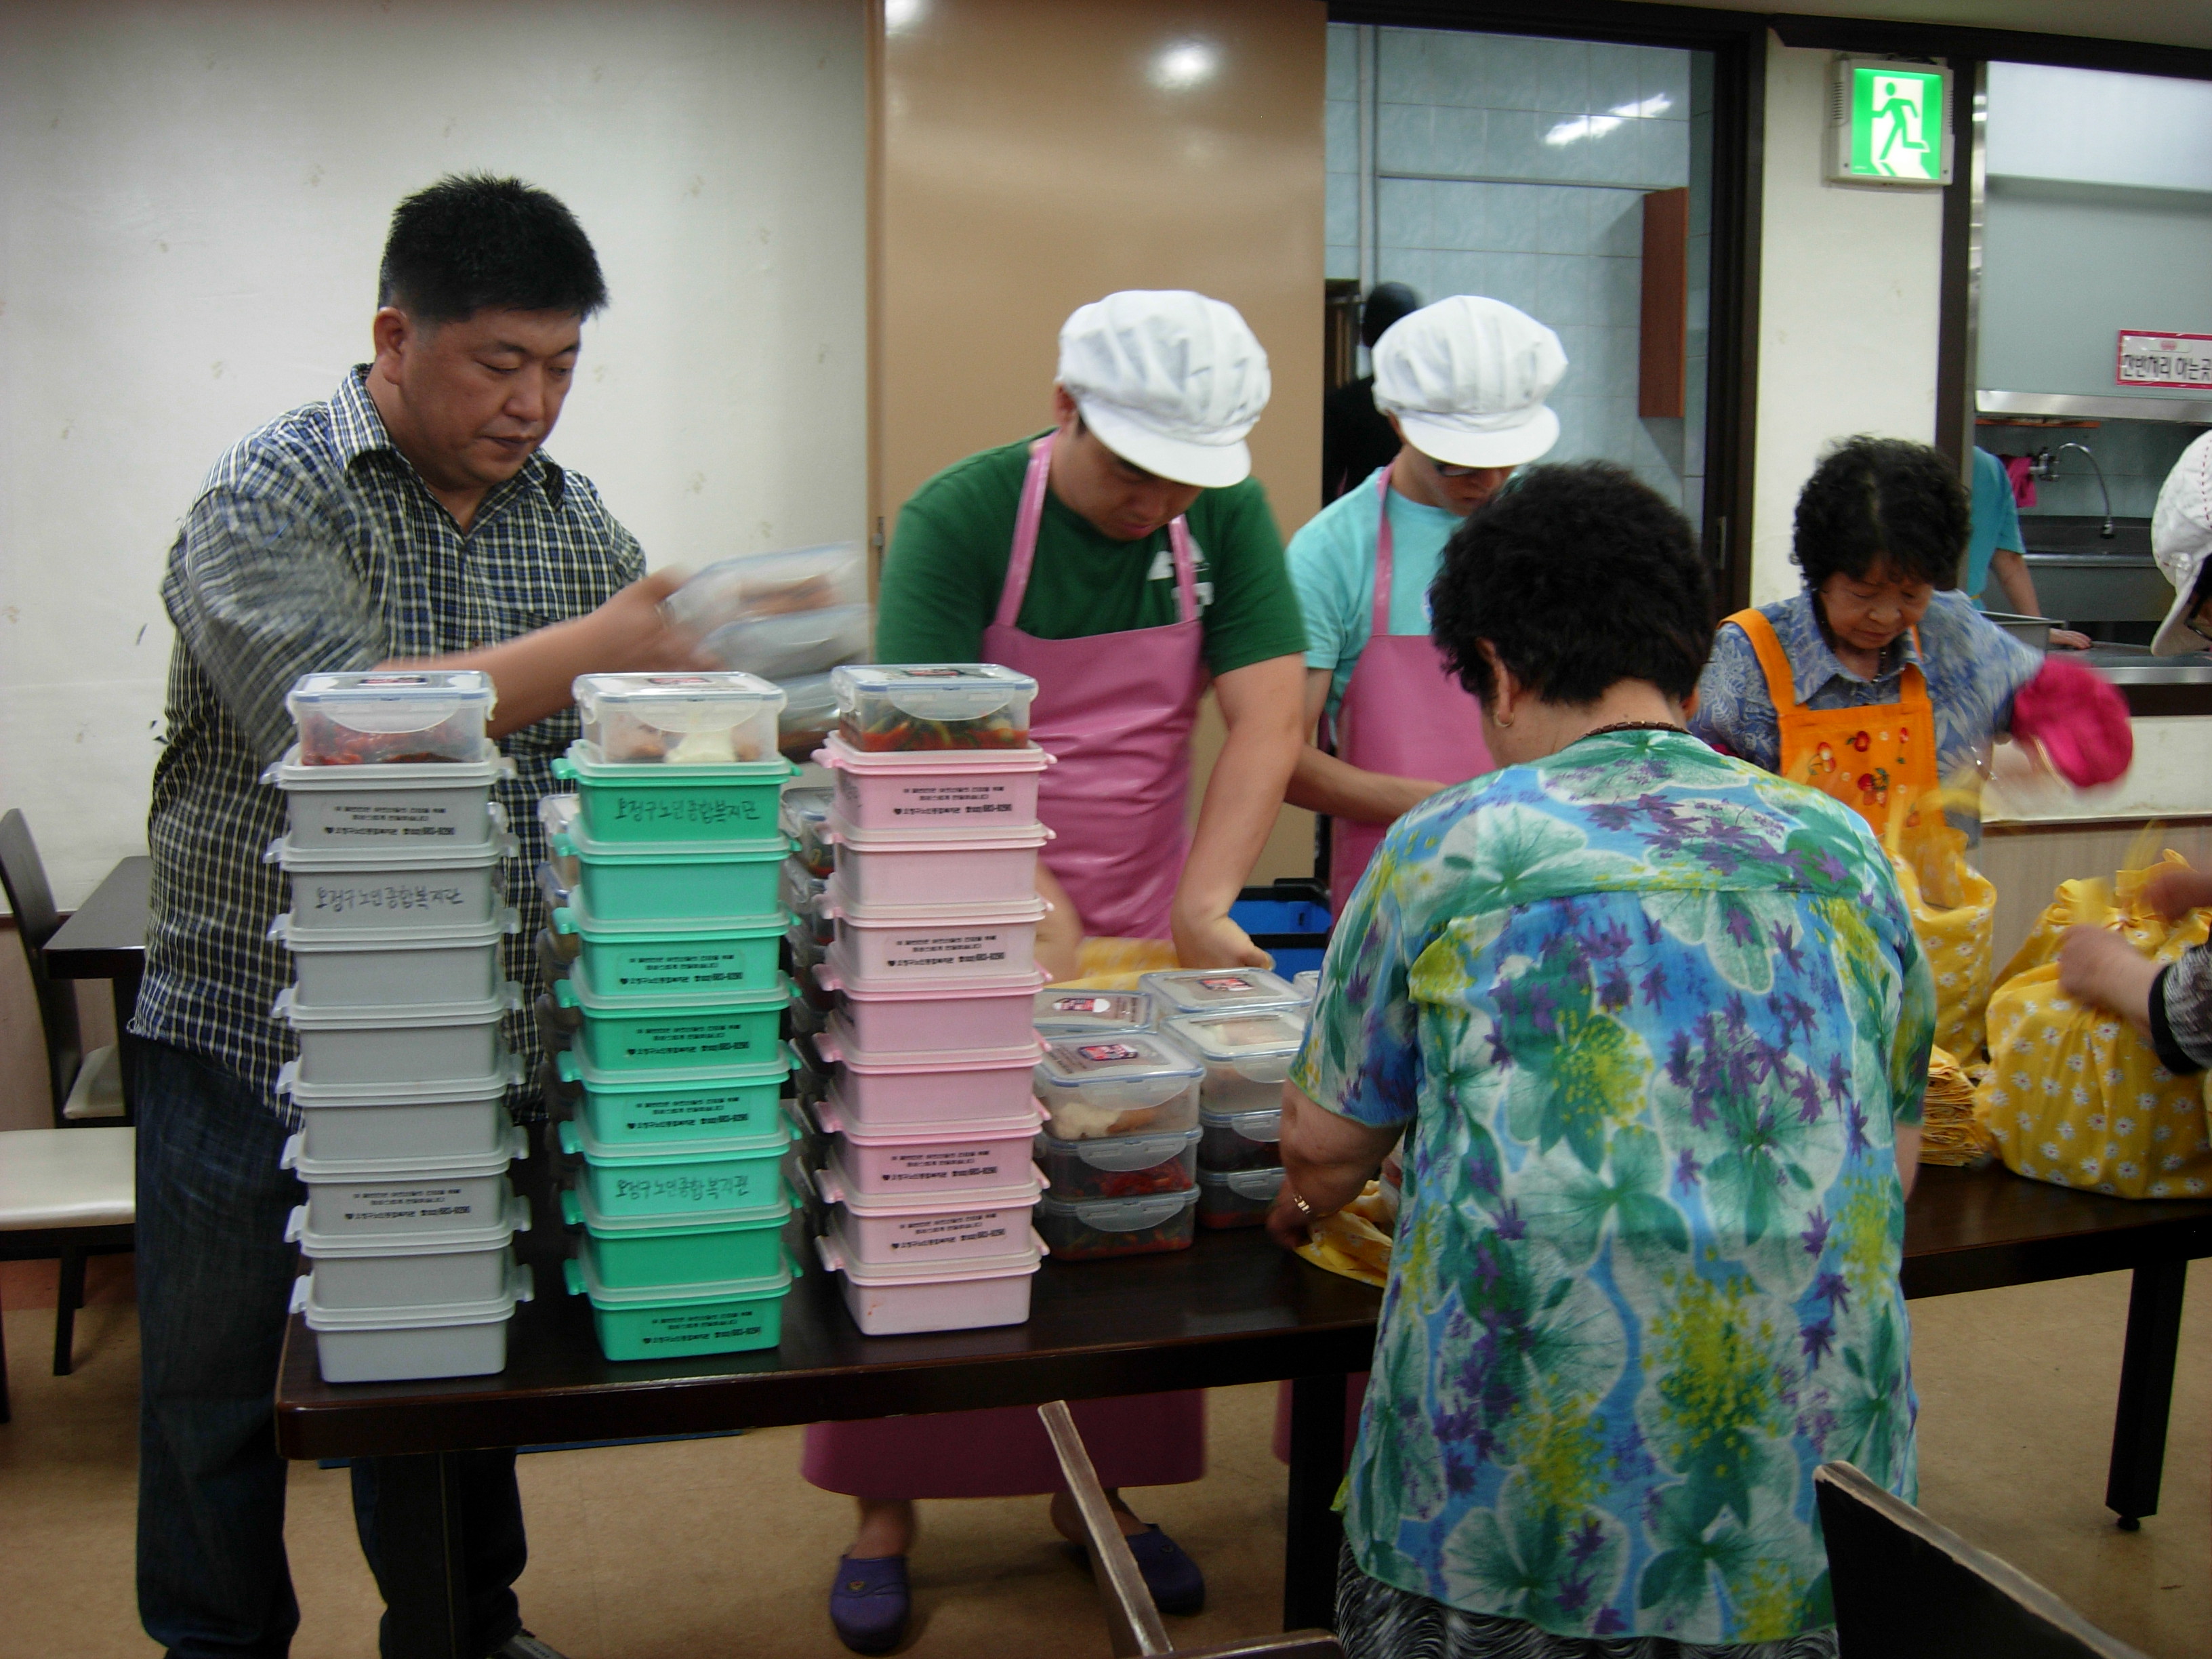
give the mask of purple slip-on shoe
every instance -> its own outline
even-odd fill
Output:
[[[889,1652],[902,1639],[911,1608],[906,1558],[902,1556],[857,1559],[842,1556],[829,1600],[832,1625],[846,1647],[858,1654],[875,1655]]]

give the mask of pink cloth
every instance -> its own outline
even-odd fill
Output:
[[[1390,468],[1377,473],[1378,527],[1370,631],[1334,716],[1334,751],[1346,763],[1372,772],[1455,783],[1493,769],[1482,730],[1480,707],[1448,669],[1434,641],[1426,635],[1394,635],[1389,632],[1394,540],[1389,510]],[[1391,826],[1339,817],[1332,820],[1331,908],[1340,914]]]
[[[2016,506],[2022,508],[2032,508],[2037,505],[2037,493],[2033,470],[2033,459],[2024,454],[2003,458],[2003,467],[2015,499]]]
[[[817,1488],[874,1500],[1004,1497],[1048,1493],[1063,1489],[1058,1462],[1034,1407],[1019,1407],[810,1425],[805,1431],[801,1474]],[[1201,1391],[1074,1401],[1071,1410],[1103,1485],[1109,1488],[1179,1484],[1202,1479],[1205,1472],[1205,1404]]]
[[[2039,673],[2015,693],[2010,729],[2014,738],[2038,743],[2053,769],[2077,787],[2092,787],[2123,777],[2131,763],[2133,744],[2128,709],[2122,693],[2085,665],[2056,656],[2048,658]]]
[[[1032,740],[1058,757],[1039,784],[1039,816],[1055,834],[1042,855],[1080,913],[1087,935],[1146,939],[1170,938],[1171,902],[1189,846],[1185,808],[1190,768],[1189,738],[1207,680],[1194,581],[1194,561],[1187,523],[1179,516],[1169,526],[1178,589],[1179,620],[1173,624],[1063,640],[1034,638],[1015,626],[1032,566],[1048,478],[1052,435],[1034,446],[1019,505],[1009,565],[995,619],[982,636],[986,659],[1033,676],[1039,684],[1030,720]]]

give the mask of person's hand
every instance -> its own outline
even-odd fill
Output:
[[[1172,919],[1173,941],[1180,966],[1186,969],[1273,968],[1273,957],[1254,944],[1244,930],[1225,915],[1187,918],[1178,911]]]
[[[1268,1236],[1281,1248],[1294,1252],[1309,1241],[1310,1216],[1295,1203],[1289,1182],[1285,1180],[1267,1216],[1265,1224]]]
[[[684,672],[712,671],[717,665],[702,652],[697,632],[670,623],[661,603],[682,586],[686,577],[678,570],[654,572],[621,590],[580,621],[588,636],[592,672]]]
[[[2081,925],[2069,927],[2062,936],[2059,956],[2059,982],[2062,992],[2079,1003],[2117,1012],[2140,1029],[2148,1029],[2149,994],[2160,967],[2115,933],[2097,926]]]
[[[2152,876],[2142,889],[2142,900],[2166,921],[2177,921],[2191,910],[2212,902],[2212,881],[2196,870],[2168,866]]]
[[[2095,643],[2090,636],[2078,631],[2066,629],[2052,629],[2048,635],[2047,642],[2051,648],[2086,651],[2092,648]]]

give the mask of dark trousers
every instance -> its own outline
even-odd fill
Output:
[[[266,1102],[241,1079],[210,1061],[167,1044],[140,1043],[133,1078],[137,1111],[137,1276],[142,1347],[137,1583],[141,1623],[177,1659],[283,1659],[300,1620],[283,1540],[287,1465],[275,1445],[272,1401],[295,1263],[283,1237],[289,1211],[305,1196],[298,1181],[277,1164],[286,1131]],[[470,1453],[459,1459],[469,1549],[469,1597],[477,1651],[489,1654],[520,1628],[513,1585],[526,1559],[512,1449]],[[361,1459],[351,1471],[357,1533],[379,1584],[377,1504],[379,1459]],[[405,1659],[384,1644],[385,1659]]]

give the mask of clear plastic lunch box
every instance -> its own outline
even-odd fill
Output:
[[[678,625],[705,633],[736,622],[865,604],[867,599],[866,554],[857,542],[838,542],[763,553],[732,555],[711,562],[696,572],[665,602],[668,614]]]
[[[836,936],[835,920],[826,907],[827,878],[814,873],[798,856],[785,859],[779,878],[779,893],[784,908],[798,920],[800,926],[822,946],[827,946]]]
[[[1198,1170],[1197,1225],[1218,1230],[1263,1225],[1284,1182],[1284,1170],[1279,1166],[1226,1171]]]
[[[1149,994],[1142,991],[1115,992],[1048,986],[1035,995],[1031,1021],[1039,1034],[1049,1039],[1085,1037],[1146,1030],[1157,1024],[1156,1004]]]
[[[1280,1166],[1280,1105],[1224,1113],[1201,1109],[1199,1168],[1221,1173]]]
[[[1310,1005],[1316,999],[1320,975],[1319,969],[1310,969],[1293,975],[1291,982],[1299,1000]]]
[[[1194,1242],[1199,1192],[1195,1186],[1185,1190],[1139,1197],[1061,1201],[1048,1192],[1038,1201],[1036,1224],[1048,1249],[1059,1260],[1074,1261],[1188,1249]]]
[[[598,673],[578,676],[571,687],[582,724],[582,737],[607,764],[733,764],[778,759],[777,722],[785,698],[780,688],[748,673],[726,672],[708,673]]]
[[[1206,1068],[1200,1101],[1205,1110],[1221,1115],[1279,1109],[1282,1085],[1304,1039],[1304,1009],[1248,1008],[1235,1012],[1177,1017],[1165,1022],[1164,1030],[1198,1057]]]
[[[1296,1006],[1301,1000],[1292,984],[1270,971],[1249,969],[1155,970],[1140,975],[1139,985],[1156,997],[1163,1018],[1181,1014],[1205,1014],[1236,1008]]]
[[[834,866],[834,854],[824,836],[835,791],[826,787],[809,786],[786,788],[781,794],[779,812],[780,827],[792,838],[796,848],[795,856],[811,875],[826,879]]]
[[[295,684],[285,701],[299,731],[299,762],[305,766],[339,766],[378,763],[479,763],[487,758],[487,726],[496,697],[489,676],[476,670],[416,670],[309,674]]]
[[[1088,1140],[1063,1140],[1046,1132],[1037,1138],[1036,1154],[1054,1196],[1062,1201],[1140,1196],[1184,1190],[1194,1185],[1200,1131],[1195,1128]]]
[[[1156,1034],[1139,1032],[1056,1041],[1048,1045],[1033,1075],[1037,1096],[1050,1118],[1050,1133],[1064,1141],[1192,1129],[1197,1123],[1201,1066],[1172,1042]]]
[[[1030,710],[1037,687],[1035,678],[997,665],[985,664],[856,665],[834,670],[830,679],[839,703],[839,733],[853,748],[865,754],[957,753],[1030,748]]]

